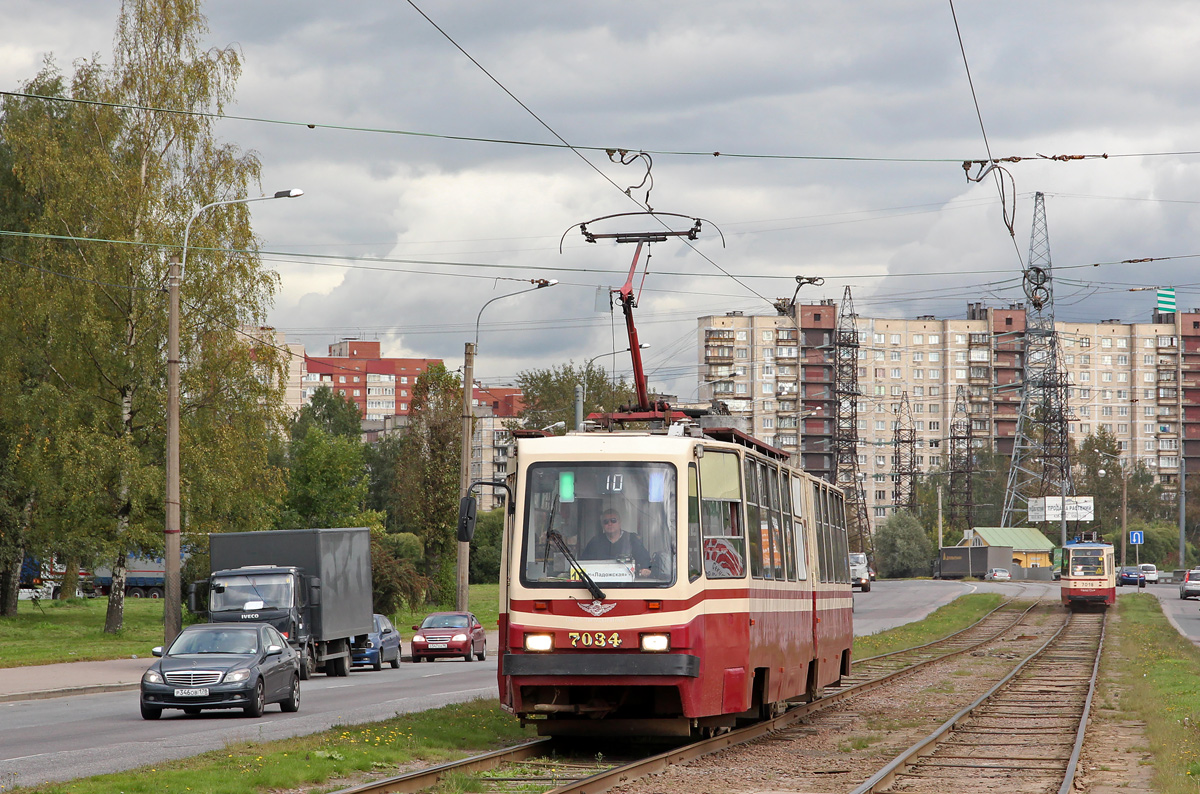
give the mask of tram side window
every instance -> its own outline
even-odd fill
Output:
[[[838,581],[845,584],[850,582],[848,538],[845,516],[844,497],[839,493],[830,490],[829,496],[831,507],[831,529],[836,540],[837,552],[834,559],[838,569]]]
[[[688,517],[688,582],[694,582],[700,577],[703,569],[701,527],[700,522],[700,505],[698,472],[695,464],[689,464],[688,471],[688,499],[687,503]]]
[[[828,551],[827,547],[828,541],[828,524],[826,512],[827,506],[820,483],[814,481],[813,488],[815,524],[817,541],[817,559],[816,563],[819,582],[829,582]]]
[[[701,526],[703,538],[703,566],[706,576],[714,579],[743,578],[746,572],[745,561],[746,550],[741,518],[742,493],[739,460],[735,453],[708,451],[699,461],[700,485]]]
[[[747,535],[749,541],[750,569],[752,578],[763,578],[764,537],[760,507],[759,489],[760,485],[757,467],[753,459],[748,455],[745,459],[745,499]]]
[[[768,578],[782,580],[786,579],[785,559],[780,516],[779,482],[779,471],[772,464],[759,464],[764,474],[765,484],[764,494],[765,500],[764,510],[769,511],[768,517],[771,542],[771,553],[769,559],[769,566],[770,570]]]
[[[780,533],[782,540],[783,565],[785,578],[789,581],[796,581],[796,574],[794,561],[795,555],[790,494],[789,473],[786,469],[780,469],[774,485],[778,488],[779,500]]]
[[[804,506],[805,501],[803,492],[804,478],[797,476],[791,476],[792,494],[791,500],[792,508],[792,523],[796,551],[795,561],[798,579],[803,581],[808,579],[806,520],[811,520],[811,516],[805,517]]]
[[[824,504],[825,523],[824,532],[826,537],[825,546],[826,556],[823,560],[823,567],[826,572],[825,582],[838,582],[838,553],[837,540],[834,528],[833,502],[828,487],[823,485],[821,493]]]

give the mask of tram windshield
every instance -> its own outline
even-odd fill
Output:
[[[525,585],[578,587],[584,573],[600,587],[667,587],[675,581],[677,542],[676,538],[677,478],[674,466],[663,463],[634,462],[556,463],[533,464],[529,471],[526,490],[525,521],[520,551],[521,579]]]
[[[1072,550],[1070,560],[1070,576],[1099,576],[1104,575],[1103,555],[1102,551],[1093,549],[1085,550]]]

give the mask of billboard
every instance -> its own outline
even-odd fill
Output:
[[[1028,514],[1027,518],[1030,523],[1049,521],[1054,522],[1060,522],[1063,518],[1063,497],[1058,496],[1031,498],[1028,503]],[[1069,496],[1064,498],[1066,503],[1066,520],[1092,522],[1094,515],[1093,496]]]

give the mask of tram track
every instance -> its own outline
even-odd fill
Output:
[[[1052,638],[981,697],[941,725],[934,733],[911,746],[851,793],[874,794],[894,789],[916,792],[1002,787],[1007,791],[1062,793],[1070,792],[1089,717],[1104,638],[1105,615],[1076,614]]]
[[[794,706],[779,716],[644,758],[615,765],[562,753],[554,740],[548,738],[426,769],[343,789],[334,794],[385,794],[422,791],[443,779],[454,774],[478,774],[490,792],[508,790],[501,783],[519,783],[523,792],[534,790],[540,781],[548,784],[544,790],[553,794],[595,794],[661,772],[670,767],[792,728],[808,716],[879,688],[896,679],[933,664],[967,653],[1003,636],[1031,615],[1039,605],[1010,601],[1005,602],[971,626],[934,642],[857,661],[850,676],[844,676],[839,686],[827,688],[819,700]],[[530,774],[524,770],[532,763],[553,770],[553,774]],[[513,768],[511,774],[503,771],[506,766]]]

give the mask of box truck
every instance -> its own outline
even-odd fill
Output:
[[[353,647],[365,642],[373,627],[372,588],[369,529],[365,528],[329,528],[209,534],[210,561],[208,622],[266,622],[278,629],[301,654],[301,677],[306,679],[319,670],[330,676],[348,676]],[[196,612],[195,588],[189,588],[189,606]]]

